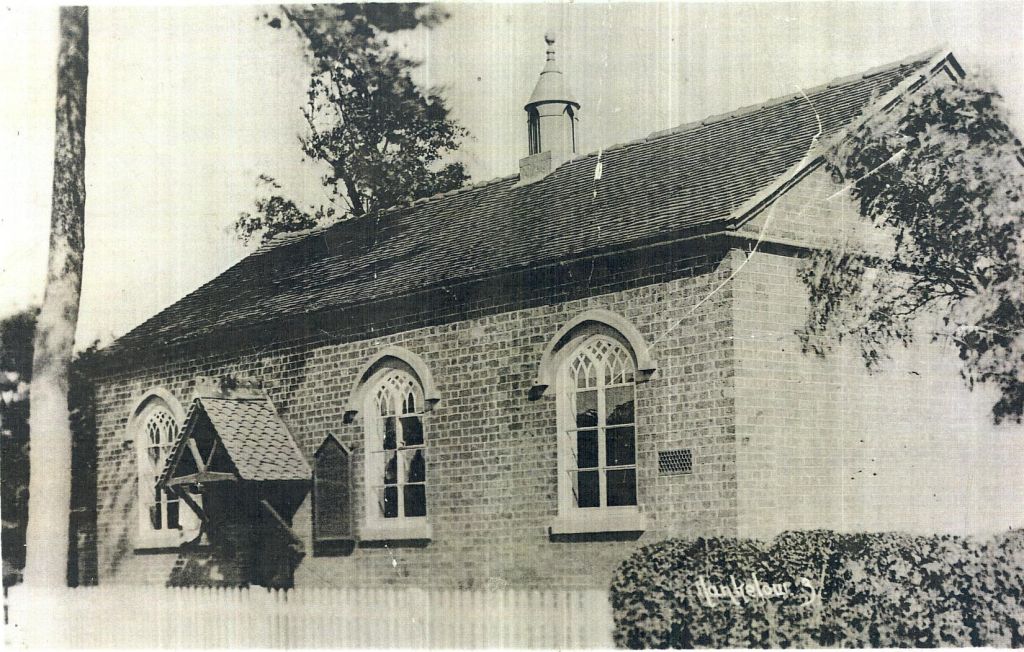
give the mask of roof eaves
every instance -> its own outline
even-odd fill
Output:
[[[674,230],[670,234],[662,233],[655,239],[633,242],[626,246],[614,245],[577,251],[572,257],[575,262],[598,258],[605,256],[644,250],[653,246],[676,244],[691,241],[705,241],[716,233],[724,233],[725,217],[712,224],[704,225],[697,230],[690,226]],[[436,284],[415,289],[408,292],[387,297],[393,299],[416,296],[426,292],[436,291],[441,287],[451,288],[457,285],[473,283],[492,276],[495,272],[488,271],[454,279],[446,279]],[[515,265],[501,269],[500,273],[513,273],[562,266],[568,261],[564,256],[528,263]],[[208,328],[177,335],[166,343],[170,346],[180,345],[216,333],[218,329],[214,326]],[[310,309],[307,314],[328,314],[351,309],[362,304],[362,300],[349,303]],[[261,329],[279,320],[279,318],[273,318],[268,321],[250,324],[250,328]]]
[[[585,161],[598,157],[601,153],[623,149],[650,141],[714,124],[732,118],[743,116],[763,108],[786,102],[802,101],[804,92],[797,94],[791,94],[759,104],[746,107],[667,130],[653,133],[644,138],[617,144],[572,160],[566,165],[583,165]],[[330,230],[351,220],[344,220],[314,228],[305,233],[295,234],[279,243],[273,241],[241,260],[222,274],[201,286],[178,302],[164,309],[136,328],[145,326],[193,295],[201,293],[205,288],[258,254],[266,253],[286,244],[297,244],[311,237]],[[441,200],[453,194],[466,193],[515,180],[519,176],[513,174],[456,189],[450,192],[423,199],[401,206],[393,206],[374,212],[377,216],[403,211],[412,206],[420,206]],[[847,83],[865,77],[889,71],[896,71],[909,64],[922,64],[922,54],[899,62],[889,64],[811,88],[806,91],[809,95],[822,91],[835,84]],[[131,343],[132,330],[117,341]],[[950,54],[937,57],[940,62],[946,58]]]

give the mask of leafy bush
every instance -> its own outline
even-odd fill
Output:
[[[1024,538],[1019,531],[1002,534],[985,543],[950,535],[921,537],[898,534],[842,534],[823,530],[783,533],[770,542],[724,538],[674,539],[643,547],[619,567],[611,587],[617,645],[633,648],[748,647],[899,647],[980,646],[1021,647],[1024,643]]]

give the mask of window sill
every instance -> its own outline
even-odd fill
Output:
[[[364,523],[360,533],[360,541],[372,542],[403,541],[431,541],[433,533],[431,525],[426,520],[409,523]]]
[[[180,553],[182,548],[194,541],[199,531],[193,532],[189,532],[183,536],[152,538],[142,538],[135,542],[135,554],[142,555],[156,555],[162,553]],[[204,535],[203,540],[192,546],[187,547],[190,550],[209,547],[209,543]]]
[[[646,527],[646,520],[643,514],[634,510],[628,510],[620,512],[608,512],[591,514],[585,513],[559,516],[552,520],[548,526],[548,532],[549,536],[574,535],[589,535],[615,533],[642,533]]]
[[[184,531],[174,531],[173,535],[164,535],[142,534],[137,538],[134,548],[135,553],[151,554],[177,552],[187,544],[193,543],[199,534],[199,529]],[[199,546],[209,545],[204,536],[202,541],[198,542]]]

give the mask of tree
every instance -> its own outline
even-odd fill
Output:
[[[32,343],[37,310],[31,309],[0,320],[0,479],[0,513],[2,517],[2,536],[3,586],[8,587],[20,582],[25,558],[25,527],[27,522],[29,418],[29,397],[32,367]]]
[[[304,114],[308,132],[299,138],[305,155],[328,168],[322,179],[332,204],[302,210],[295,202],[280,195],[278,182],[265,175],[260,175],[261,197],[256,200],[255,212],[242,212],[235,229],[246,242],[260,233],[265,242],[279,233],[305,229],[337,216],[358,216],[386,207],[451,190],[463,185],[468,178],[461,163],[444,163],[442,159],[457,147],[465,131],[450,118],[444,101],[436,89],[425,93],[411,80],[410,72],[420,64],[391,51],[383,34],[422,26],[430,28],[445,18],[437,9],[414,4],[346,4],[281,7],[280,16],[263,16],[271,27],[291,26],[305,42],[312,67]]]
[[[3,516],[2,531],[3,586],[8,587],[21,582],[25,561],[25,546],[30,469],[29,458],[30,435],[29,422],[33,350],[33,344],[38,308],[30,308],[0,320],[0,479],[0,512]],[[75,355],[69,373],[68,400],[72,438],[71,486],[72,494],[69,542],[72,546],[68,561],[68,580],[72,585],[95,582],[94,539],[85,536],[85,548],[79,548],[77,535],[95,531],[96,461],[95,385],[90,375],[90,367],[99,356],[99,339]]]
[[[55,122],[55,150],[49,256],[44,300],[36,322],[32,369],[32,400],[29,425],[32,438],[30,447],[29,514],[26,535],[25,583],[37,587],[65,586],[68,555],[71,482],[72,441],[68,403],[69,372],[79,307],[84,246],[84,221],[85,187],[84,180],[86,104],[88,65],[88,10],[84,7],[61,7],[59,11],[59,41]]]
[[[872,256],[838,247],[816,251],[800,274],[810,293],[811,308],[801,336],[805,350],[825,355],[833,342],[854,338],[868,368],[877,369],[888,357],[888,346],[911,343],[919,316],[929,314],[941,316],[931,340],[950,340],[959,351],[962,376],[971,388],[980,382],[998,387],[1002,395],[993,407],[993,419],[1021,421],[1024,405],[1024,166],[1020,145],[1002,117],[1002,98],[974,77],[958,83],[926,87],[891,110],[870,116],[863,125],[837,139],[826,155],[826,165],[837,181],[847,183],[863,219],[891,236],[887,252]]]

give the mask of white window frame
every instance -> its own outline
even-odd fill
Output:
[[[415,376],[404,369],[386,364],[367,381],[363,398],[362,415],[364,435],[364,460],[365,520],[360,533],[361,540],[429,540],[433,536],[429,521],[430,511],[430,477],[429,434],[425,414],[428,409],[423,386]],[[387,450],[383,448],[384,434],[382,430],[384,422],[378,402],[379,395],[388,386],[392,415],[396,420],[395,440],[396,468],[396,483],[387,486],[396,486],[397,504],[397,516],[385,517],[381,512],[380,493],[385,487],[383,475],[385,468],[379,461],[385,458]],[[421,516],[406,516],[404,512],[404,487],[421,483],[424,487],[426,514]],[[422,443],[403,447],[401,417],[418,416],[422,430]],[[406,455],[412,457],[420,450],[425,466],[423,482],[407,482],[407,466],[403,464]],[[407,389],[411,391],[415,405],[411,411],[406,406]]]
[[[580,337],[560,352],[556,381],[558,504],[558,516],[549,526],[549,534],[580,534],[625,531],[643,531],[644,520],[639,508],[640,484],[637,445],[637,366],[627,346],[610,335],[599,333]],[[632,426],[633,430],[634,458],[632,465],[619,465],[623,468],[633,468],[637,505],[607,505],[606,415],[605,402],[608,387],[626,386],[626,383],[606,384],[604,362],[599,362],[596,387],[598,418],[596,429],[598,444],[598,473],[600,493],[599,506],[579,507],[573,492],[573,474],[578,472],[575,460],[576,415],[573,406],[573,395],[577,390],[572,367],[578,358],[600,342],[617,349],[627,362],[633,395],[634,409]]]
[[[164,466],[167,456],[183,425],[182,409],[166,392],[149,392],[133,411],[129,424],[130,436],[136,451],[137,488],[136,493],[138,531],[137,548],[176,547],[198,535],[200,526],[199,519],[181,498],[170,498],[165,492],[161,498],[161,529],[154,528],[150,519],[150,506],[155,502],[156,494],[155,484]],[[150,459],[149,452],[152,446],[150,425],[157,419],[173,425],[172,431],[166,433],[169,441],[160,440],[162,450],[155,465]],[[178,511],[178,528],[167,528],[167,508],[170,503],[176,503]]]

